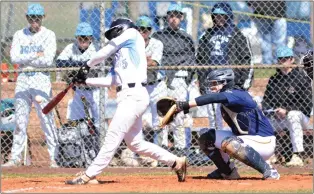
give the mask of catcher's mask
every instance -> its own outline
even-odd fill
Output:
[[[126,30],[130,28],[136,28],[135,24],[130,19],[126,18],[118,18],[111,23],[110,28],[110,29],[105,32],[105,37],[109,40],[110,40],[119,36]]]
[[[216,70],[212,70],[207,76],[205,82],[206,88],[209,92],[212,86],[216,86],[222,84],[223,86],[223,87],[220,91],[222,92],[233,88],[234,84],[234,73],[232,69],[218,69]]]

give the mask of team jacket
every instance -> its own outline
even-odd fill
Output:
[[[290,73],[286,75],[282,74],[280,70],[277,70],[276,74],[270,77],[269,81],[267,85],[262,104],[264,109],[270,109],[283,108],[289,111],[294,110],[299,110],[304,114],[309,117],[313,106],[312,101],[311,82],[309,78],[303,72],[298,69],[293,69]]]

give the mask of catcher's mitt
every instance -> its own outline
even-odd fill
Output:
[[[160,117],[162,117],[162,120],[159,127],[162,128],[166,125],[167,125],[174,120],[175,115],[176,117],[177,112],[177,108],[176,101],[174,98],[168,97],[163,97],[157,101],[157,112]]]

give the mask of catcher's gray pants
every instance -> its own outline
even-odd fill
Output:
[[[34,73],[33,72],[29,73],[21,73],[18,77],[16,86],[15,91],[15,97],[16,121],[17,127],[14,132],[14,136],[11,157],[14,160],[21,160],[21,154],[25,147],[27,140],[27,129],[29,121],[29,116],[33,102],[35,107],[37,114],[40,120],[41,127],[44,132],[46,136],[48,151],[51,160],[54,160],[56,152],[56,146],[57,142],[56,137],[56,128],[54,119],[52,111],[46,115],[42,113],[42,109],[48,102],[51,95],[51,85],[50,76],[44,73],[38,72]],[[38,96],[42,99],[41,103],[36,102],[34,98]]]
[[[141,155],[147,156],[164,163],[170,166],[174,163],[177,157],[155,144],[148,142],[143,139],[142,124],[142,116],[148,106],[149,102],[149,96],[146,87],[136,87],[134,88],[130,88],[124,89],[117,93],[117,103],[118,101],[117,109],[106,134],[103,146],[101,148],[97,156],[89,167],[86,171],[86,175],[90,177],[95,176],[101,173],[104,168],[106,168],[111,160],[122,141],[124,139],[127,145],[130,150]]]

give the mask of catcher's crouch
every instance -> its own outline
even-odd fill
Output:
[[[217,179],[237,179],[240,177],[234,165],[230,160],[230,156],[242,162],[263,174],[263,179],[272,179],[279,180],[280,174],[268,164],[265,161],[273,155],[275,148],[275,138],[273,128],[268,120],[259,108],[248,92],[234,87],[234,72],[230,69],[218,69],[209,73],[206,80],[206,84],[213,93],[204,95],[188,102],[176,101],[177,108],[176,112],[183,111],[187,112],[190,108],[211,103],[221,103],[221,109],[222,115],[227,124],[231,127],[232,131],[217,130],[206,128],[202,129],[198,140],[200,147],[210,159],[214,162],[218,169],[207,175],[208,178]]]

